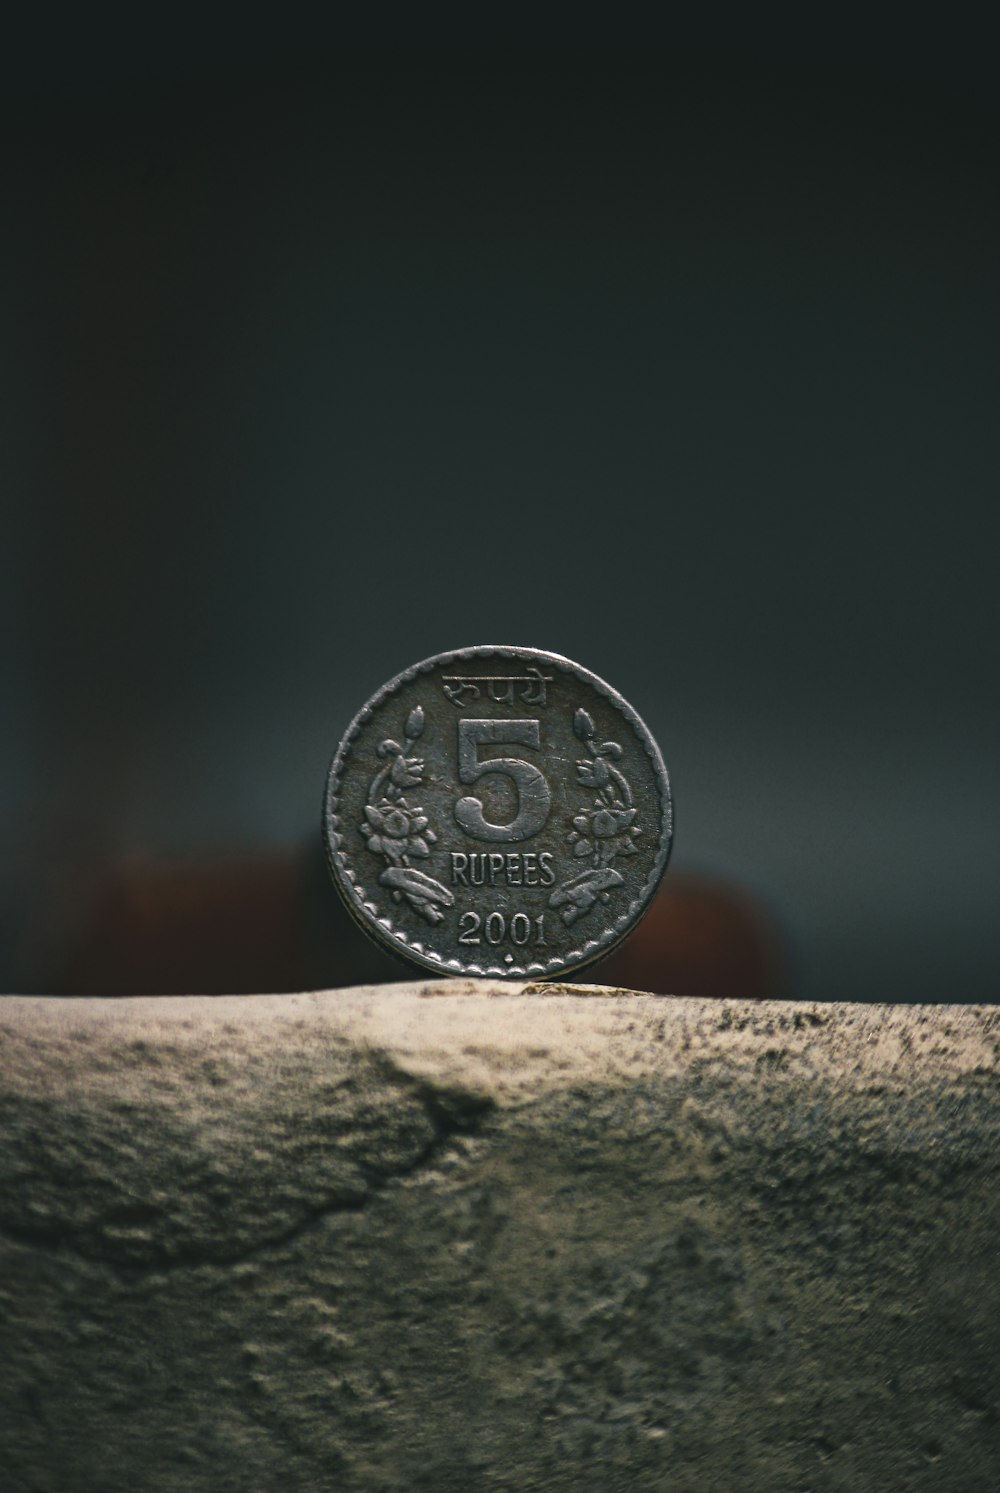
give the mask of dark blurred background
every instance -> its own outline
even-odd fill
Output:
[[[131,877],[168,940],[178,899],[214,923],[222,974],[179,966],[191,989],[248,980],[237,950],[265,943],[273,879],[310,859],[327,761],[349,717],[382,681],[422,655],[482,641],[530,644],[569,654],[614,683],[647,719],[664,750],[677,798],[674,876],[748,899],[785,951],[760,986],[812,998],[990,1000],[998,989],[996,498],[998,441],[998,101],[990,49],[950,12],[945,32],[815,17],[797,27],[716,12],[654,31],[580,25],[570,44],[538,23],[531,48],[470,19],[437,47],[395,23],[333,35],[283,12],[261,22],[78,20],[10,45],[2,62],[3,226],[0,248],[5,654],[0,986],[25,991],[113,987],[114,948],[127,944]],[[355,974],[329,952],[308,968],[319,982]],[[158,989],[139,952],[122,981]]]

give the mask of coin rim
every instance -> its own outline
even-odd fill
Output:
[[[671,853],[673,834],[673,807],[669,776],[655,738],[634,708],[598,675],[562,655],[519,645],[477,645],[441,652],[408,667],[382,686],[353,717],[331,761],[324,794],[323,835],[328,867],[342,900],[363,931],[385,950],[440,975],[483,977],[546,979],[575,970],[609,954],[641,920],[663,876]],[[514,965],[469,963],[433,954],[396,927],[360,891],[349,861],[350,853],[337,810],[339,786],[354,742],[363,728],[404,685],[441,665],[499,655],[552,665],[581,678],[612,704],[629,724],[652,764],[662,806],[660,846],[644,885],[621,915],[596,938],[587,940],[579,947],[549,960]]]

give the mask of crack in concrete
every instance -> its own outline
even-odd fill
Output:
[[[88,1263],[106,1266],[126,1284],[182,1269],[235,1266],[292,1243],[327,1218],[337,1214],[361,1212],[392,1183],[415,1175],[434,1163],[455,1137],[474,1133],[496,1103],[491,1097],[462,1089],[436,1085],[404,1071],[385,1052],[371,1054],[376,1070],[385,1080],[408,1092],[422,1105],[433,1131],[429,1140],[407,1163],[383,1171],[364,1162],[355,1163],[363,1185],[359,1192],[346,1195],[343,1190],[309,1210],[287,1227],[229,1250],[196,1244],[162,1253],[157,1257],[133,1261],[86,1249],[72,1237],[72,1227],[19,1225],[0,1219],[0,1236],[15,1244],[57,1255],[71,1255]],[[111,1223],[120,1221],[121,1209],[93,1223],[88,1230],[98,1234]]]

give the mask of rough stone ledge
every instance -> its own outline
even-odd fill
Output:
[[[5,1490],[341,1489],[983,1489],[1000,1487],[1000,1187],[1000,1010],[990,1007],[893,1007],[673,999],[588,987],[434,981],[289,996],[113,999],[5,998],[0,1005],[0,1486]]]

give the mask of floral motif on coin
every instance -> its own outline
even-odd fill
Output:
[[[407,754],[424,730],[425,718],[423,708],[418,705],[409,714],[404,726],[405,747],[390,737],[378,744],[377,755],[386,762],[371,780],[364,809],[365,818],[358,828],[366,839],[368,851],[381,856],[387,863],[379,878],[380,883],[391,889],[393,900],[398,903],[404,899],[430,923],[439,923],[443,917],[443,909],[454,904],[453,893],[439,882],[412,867],[410,861],[428,857],[437,838],[422,809],[408,802],[404,790],[423,784],[424,760]]]
[[[576,762],[577,780],[580,787],[596,790],[592,806],[573,817],[573,828],[566,837],[573,846],[573,855],[580,861],[591,860],[591,868],[564,882],[550,896],[550,905],[561,909],[561,917],[568,924],[591,911],[598,902],[608,903],[613,889],[624,884],[624,877],[611,865],[617,856],[636,854],[635,836],[641,833],[629,783],[617,764],[622,756],[622,748],[614,741],[596,742],[596,724],[583,708],[575,710],[573,725],[575,735],[583,742],[588,756]]]

